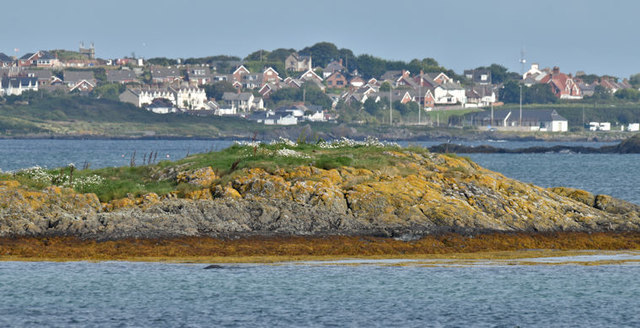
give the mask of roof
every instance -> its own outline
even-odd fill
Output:
[[[40,80],[49,80],[52,78],[53,74],[51,70],[39,70],[35,69],[37,70],[26,70],[24,71],[27,76],[31,77],[35,77],[39,79]]]
[[[1,52],[0,53],[0,62],[12,62],[13,60],[12,58]]]
[[[567,121],[567,119],[558,114],[555,110],[522,110],[522,119],[528,121],[548,122],[551,121]],[[509,113],[511,113],[509,118],[512,120],[519,120],[519,111],[501,110],[494,110],[494,120],[502,120],[506,118]],[[476,120],[490,119],[491,115],[490,111],[484,111],[482,112],[473,113],[471,116]]]
[[[36,85],[38,80],[34,77],[4,77],[1,81],[2,88],[7,88],[10,86],[13,88],[17,88],[21,85],[26,86],[30,84],[32,85]]]
[[[383,74],[380,79],[381,80],[391,80],[395,81],[396,80],[400,77],[402,76],[402,71],[398,70],[391,70],[393,71],[388,71]]]
[[[93,71],[64,71],[63,74],[63,81],[66,82],[79,82],[83,80],[90,81],[96,80],[95,79]]]
[[[27,53],[21,57],[19,58],[22,60],[27,60],[34,56],[35,53]]]
[[[252,93],[246,92],[240,93],[228,92],[224,92],[222,98],[223,100],[228,101],[247,101],[251,99]]]
[[[136,79],[136,76],[134,72],[129,70],[107,70],[106,74],[108,83],[109,82],[116,82],[134,80]]]
[[[487,69],[475,69],[471,70],[466,70],[464,71],[464,75],[472,80],[473,83],[476,83],[491,84],[492,80],[491,75],[491,71]],[[485,78],[487,79],[482,79],[483,76],[487,77]]]
[[[181,75],[180,70],[176,68],[158,67],[154,67],[150,69],[152,78],[160,79],[164,78],[168,78],[181,77]]]

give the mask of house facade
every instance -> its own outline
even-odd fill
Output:
[[[18,96],[27,91],[38,91],[38,82],[37,78],[33,77],[10,77],[4,76],[0,81],[0,95],[5,96],[10,96],[14,95]]]
[[[311,56],[300,55],[295,52],[288,56],[285,60],[285,69],[290,71],[299,72],[303,72],[312,69],[312,60]]]

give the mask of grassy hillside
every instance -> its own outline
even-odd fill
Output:
[[[265,126],[254,124],[243,119],[220,117],[203,117],[175,114],[159,115],[138,108],[130,104],[106,99],[67,95],[46,95],[37,93],[25,98],[19,97],[8,97],[4,103],[0,103],[0,134],[9,135],[15,135],[39,133],[52,134],[80,134],[114,136],[141,135],[169,135],[215,137],[221,133],[230,134],[234,132],[261,129]]]

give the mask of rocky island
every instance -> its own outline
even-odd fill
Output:
[[[419,147],[401,147],[372,140],[358,142],[347,140],[307,143],[282,140],[272,143],[240,143],[222,151],[193,155],[179,161],[155,163],[153,154],[144,159],[146,165],[92,170],[79,170],[72,166],[50,170],[33,168],[0,175],[0,258],[38,258],[101,259],[164,256],[328,255],[388,255],[532,248],[593,249],[640,248],[640,206],[604,195],[594,195],[585,191],[561,187],[546,189],[511,179],[483,168],[466,158],[450,154],[436,154]]]

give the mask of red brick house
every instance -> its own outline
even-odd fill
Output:
[[[551,74],[547,74],[540,82],[541,83],[549,84],[553,93],[557,97],[561,99],[582,99],[583,96],[579,87],[573,79],[571,75],[564,74],[559,71],[559,67],[555,66],[553,69]]]
[[[341,72],[337,71],[336,71],[326,78],[326,83],[329,88],[344,88],[348,85],[347,78]]]
[[[262,83],[263,87],[266,84],[270,83],[274,83],[278,84],[282,79],[280,78],[279,74],[276,70],[271,67],[267,67],[263,72]]]

